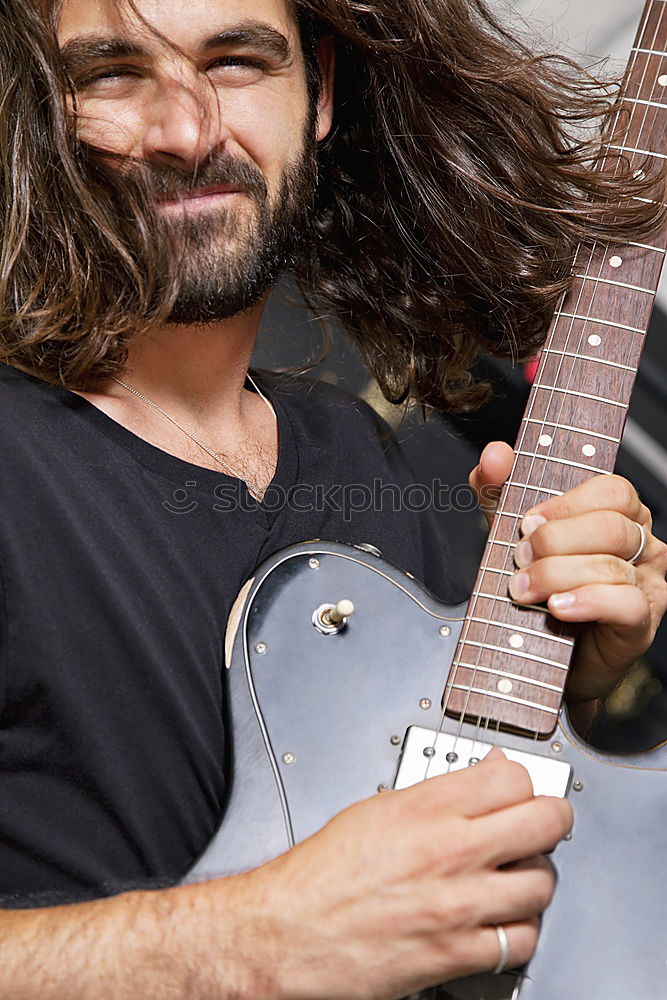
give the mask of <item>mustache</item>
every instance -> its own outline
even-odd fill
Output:
[[[125,163],[124,172],[129,178],[137,182],[151,194],[160,198],[185,196],[195,190],[215,185],[229,185],[237,188],[261,202],[266,201],[269,192],[262,172],[253,164],[238,159],[227,153],[218,153],[211,156],[193,171],[187,171],[164,164],[150,163],[133,161]]]

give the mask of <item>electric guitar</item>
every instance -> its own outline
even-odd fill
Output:
[[[251,869],[315,832],[344,807],[381,791],[475,764],[496,744],[529,769],[536,794],[569,795],[576,816],[572,833],[551,856],[558,873],[557,892],[545,915],[537,951],[526,970],[460,979],[419,995],[444,1000],[667,1000],[667,742],[645,754],[614,758],[595,751],[573,732],[561,703],[576,633],[540,607],[516,607],[507,592],[522,511],[613,469],[667,245],[667,225],[648,244],[579,249],[573,288],[554,316],[516,444],[513,471],[503,491],[468,607],[446,608],[408,575],[385,562],[370,548],[311,541],[280,552],[262,565],[238,597],[228,625],[226,655],[233,747],[233,781],[224,823],[186,881]],[[652,157],[667,158],[667,0],[648,0],[620,100],[628,113],[623,143],[613,146],[641,169]]]

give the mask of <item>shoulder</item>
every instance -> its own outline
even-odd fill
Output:
[[[389,426],[369,404],[348,389],[313,376],[282,374],[260,372],[262,383],[267,389],[285,408],[297,429],[302,429],[336,438],[347,438],[350,445],[363,442],[364,447],[375,446],[384,453],[396,446],[393,432]]]
[[[31,426],[38,422],[41,411],[49,405],[51,385],[6,364],[0,362],[0,437],[4,441],[15,437],[18,432],[29,436]]]

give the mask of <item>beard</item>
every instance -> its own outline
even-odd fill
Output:
[[[257,305],[269,290],[297,261],[300,249],[310,230],[317,179],[317,154],[314,130],[309,129],[300,156],[284,170],[277,193],[271,199],[263,174],[256,165],[224,153],[214,154],[192,174],[165,165],[141,164],[141,183],[150,189],[153,199],[185,197],[191,190],[217,185],[231,185],[242,192],[229,207],[190,214],[186,209],[160,213],[157,236],[164,259],[174,263],[177,277],[175,298],[167,321],[173,325],[200,325],[228,319]]]

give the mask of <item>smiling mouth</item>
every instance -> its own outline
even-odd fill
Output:
[[[174,193],[167,193],[158,199],[158,207],[194,205],[205,203],[219,198],[223,199],[231,196],[245,193],[241,188],[231,185],[210,185],[210,186]]]

